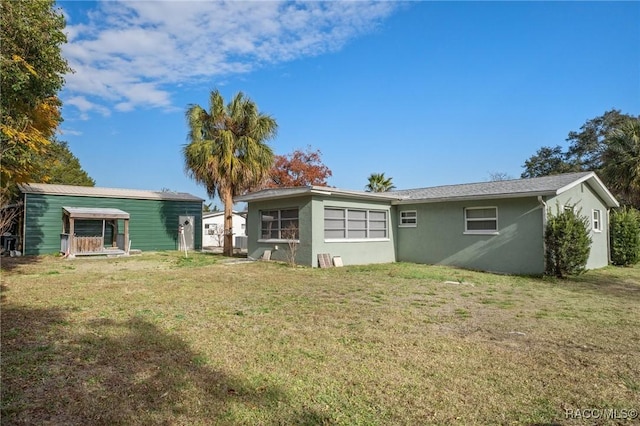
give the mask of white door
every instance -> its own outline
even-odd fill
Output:
[[[195,216],[188,216],[179,216],[179,224],[182,228],[182,235],[179,235],[179,246],[180,250],[184,250],[186,245],[186,250],[193,250],[195,246],[195,232],[194,234]]]

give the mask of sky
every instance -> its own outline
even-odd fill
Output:
[[[63,119],[59,139],[66,142],[98,187],[185,191],[221,207],[220,200],[209,200],[205,189],[187,176],[181,151],[187,140],[186,108],[195,103],[207,109],[210,91],[218,88],[227,102],[240,91],[253,100],[261,112],[272,116],[278,123],[278,135],[268,142],[276,155],[287,155],[298,149],[321,150],[323,163],[334,173],[327,184],[343,189],[363,190],[371,173],[385,173],[398,189],[487,181],[496,173],[519,179],[525,161],[543,146],[566,146],[567,134],[610,109],[617,109],[627,114],[640,115],[640,2],[388,2],[350,1],[319,2],[233,1],[58,1],[66,20],[67,41],[62,50],[72,69],[61,94]]]

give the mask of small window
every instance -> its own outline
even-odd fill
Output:
[[[294,209],[273,210],[265,211],[261,211],[261,239],[266,240],[295,239],[299,239],[298,218],[298,208]]]
[[[417,211],[413,210],[411,211],[401,211],[400,214],[400,226],[403,227],[416,227],[417,225]]]
[[[474,208],[465,208],[465,233],[486,234],[494,234],[498,232],[497,215],[497,207],[474,207]]]
[[[595,209],[592,212],[592,230],[595,232],[601,232],[602,230],[601,210]]]

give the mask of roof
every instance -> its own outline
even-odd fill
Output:
[[[402,199],[399,203],[422,202],[434,202],[477,199],[514,198],[526,196],[553,196],[558,195],[584,182],[589,182],[592,188],[609,207],[615,207],[619,206],[617,201],[594,172],[577,172],[533,178],[451,185],[415,189],[392,191]]]
[[[266,189],[240,196],[234,198],[234,202],[242,202],[268,200],[309,195],[320,195],[344,197],[371,200],[393,201],[400,198],[390,192],[382,193],[378,193],[359,191],[354,191],[322,186],[303,186],[301,187],[273,188]]]
[[[222,215],[224,215],[224,211],[217,211],[213,212],[209,212],[203,213],[202,218],[205,219]],[[239,212],[234,210],[233,212],[232,210],[232,215],[243,217],[246,215],[246,212]]]
[[[129,219],[130,217],[129,213],[115,208],[99,208],[77,207],[69,207],[63,206],[63,210],[72,218],[85,219]]]
[[[394,204],[420,203],[482,199],[512,198],[538,196],[556,196],[583,182],[588,182],[593,189],[609,207],[619,207],[618,202],[594,172],[579,172],[533,178],[450,185],[375,193],[342,190],[334,188],[316,187],[280,188],[263,190],[236,198],[236,201],[253,201],[266,200],[312,194],[337,195],[354,198],[381,199],[390,201]]]
[[[162,191],[155,191],[130,189],[78,186],[36,183],[18,184],[22,193],[29,194],[35,194],[58,195],[88,197],[140,199],[153,200],[192,201],[201,202],[205,200],[187,193]]]

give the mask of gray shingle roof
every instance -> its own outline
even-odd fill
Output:
[[[322,194],[353,198],[386,200],[396,204],[423,202],[435,202],[461,200],[508,198],[557,195],[566,190],[582,182],[589,181],[592,187],[609,207],[617,207],[618,203],[594,172],[578,172],[535,178],[450,185],[402,190],[397,190],[381,193],[342,190],[337,188],[319,187],[304,187],[267,189],[237,197],[235,201],[254,201],[284,198],[314,194]]]
[[[189,201],[205,201],[188,193],[139,190],[133,189],[109,188],[80,186],[49,184],[37,183],[19,184],[18,186],[23,193],[32,194],[62,195],[92,197],[117,198],[137,199],[160,200]]]
[[[592,172],[578,172],[565,174],[534,178],[462,184],[393,191],[389,193],[395,194],[407,201],[427,201],[431,200],[436,201],[455,199],[502,197],[509,197],[556,194],[561,189],[593,174]]]

